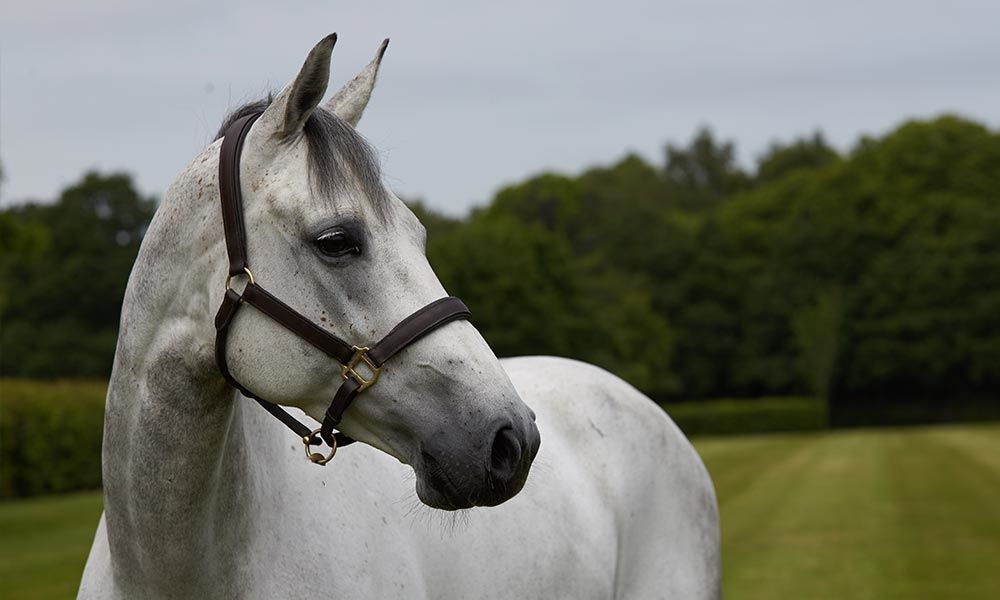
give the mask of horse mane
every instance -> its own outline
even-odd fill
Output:
[[[351,126],[321,106],[315,109],[307,120],[303,128],[308,147],[308,158],[311,183],[324,198],[332,199],[339,193],[349,192],[354,175],[378,216],[384,220],[390,213],[390,198],[382,184],[380,166],[375,152],[365,139]],[[232,110],[223,120],[222,124],[214,139],[220,139],[231,124],[245,115],[262,112],[273,102],[273,95],[269,93],[265,98],[249,102]]]

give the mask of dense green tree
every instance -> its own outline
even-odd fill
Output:
[[[9,297],[14,291],[12,286],[13,282],[9,277],[21,262],[26,263],[37,263],[38,259],[45,253],[50,241],[48,233],[44,226],[18,218],[16,213],[9,211],[2,211],[0,215],[0,315],[4,315],[9,301]]]
[[[717,142],[708,130],[699,132],[688,148],[672,148],[662,172],[633,155],[609,167],[592,169],[576,177],[547,174],[507,188],[468,225],[473,229],[491,221],[512,220],[550,234],[546,245],[561,246],[562,277],[572,272],[577,283],[562,289],[591,298],[599,297],[601,288],[579,284],[582,280],[636,293],[662,323],[670,344],[670,363],[658,370],[661,381],[635,376],[648,392],[689,397],[811,392],[843,398],[927,396],[997,389],[998,379],[989,357],[1000,348],[1000,338],[990,317],[1000,292],[989,274],[993,259],[987,239],[997,239],[998,136],[982,127],[953,117],[906,124],[883,139],[864,139],[843,159],[818,135],[774,147],[763,157],[753,178],[735,166],[733,145]],[[590,318],[621,305],[592,303],[576,299],[572,309]],[[558,352],[585,336],[575,324],[560,329]],[[622,371],[628,360],[588,357],[578,345],[572,354]],[[481,278],[506,267],[502,261],[481,271]],[[500,346],[512,353],[528,351],[511,342]],[[969,308],[955,308],[961,295],[969,297]]]
[[[534,223],[527,223],[508,215],[482,213],[454,232],[429,241],[428,257],[449,292],[461,296],[473,312],[475,323],[499,356],[547,354],[577,358],[608,368],[653,393],[666,394],[676,391],[676,382],[669,370],[672,353],[672,332],[665,319],[654,311],[649,293],[630,276],[608,269],[595,258],[580,258],[565,239]]]
[[[103,376],[110,372],[125,284],[143,234],[155,207],[154,200],[140,197],[128,176],[89,173],[78,183],[65,190],[55,204],[31,204],[4,210],[0,221],[3,237],[4,257],[0,263],[0,321],[3,325],[0,331],[0,374],[25,376]]]
[[[673,199],[680,207],[690,210],[708,210],[714,208],[734,194],[749,188],[752,178],[737,165],[735,145],[731,142],[720,142],[716,140],[711,130],[706,127],[698,131],[687,147],[667,146],[665,151],[666,157],[664,176]]]
[[[882,140],[866,142],[852,157],[851,165],[865,176],[867,194],[856,201],[880,225],[870,238],[880,234],[877,249],[856,285],[846,330],[850,346],[838,387],[841,397],[890,401],[950,399],[993,395],[1000,386],[1000,312],[1000,260],[995,245],[1000,236],[1000,202],[996,201],[1000,183],[1000,137],[982,127],[953,117],[946,117],[930,122],[907,124]]]
[[[797,140],[789,144],[774,143],[764,155],[760,157],[755,178],[755,183],[766,183],[775,181],[789,173],[799,169],[814,169],[826,166],[838,160],[839,156],[835,150],[829,146],[820,132],[816,132],[810,137]]]
[[[813,393],[824,401],[828,401],[836,371],[843,326],[843,292],[839,287],[833,287],[819,293],[814,304],[800,309],[793,315],[792,325],[800,355],[800,367]]]
[[[579,304],[583,298],[583,275],[572,260],[572,253],[566,241],[536,225],[526,224],[509,217],[491,219],[477,218],[452,233],[429,241],[428,258],[449,293],[460,295],[473,311],[477,324],[499,355],[551,353],[570,356],[576,343],[574,335],[579,329],[581,308]]]
[[[744,324],[770,323],[763,327],[748,327],[741,336],[742,351],[735,358],[740,370],[750,374],[739,382],[781,391],[798,384],[759,376],[767,358],[790,366],[797,355],[829,351],[803,347],[803,317],[816,309],[823,291],[835,287],[842,291],[838,334],[827,332],[813,342],[822,347],[836,339],[836,352],[823,358],[831,372],[835,402],[866,401],[865,412],[883,403],[918,404],[921,398],[936,398],[939,406],[949,405],[945,398],[965,398],[996,390],[997,374],[981,357],[1000,350],[1000,336],[989,312],[1000,287],[992,269],[996,260],[988,240],[998,240],[996,191],[1000,186],[1000,137],[977,125],[952,117],[906,124],[881,140],[864,140],[846,160],[803,171],[796,170],[731,201],[722,211],[728,227],[722,235],[743,240],[742,252],[758,257],[757,276],[744,302]]]
[[[522,223],[534,225],[548,232],[557,234],[570,242],[572,247],[578,247],[581,241],[580,237],[589,219],[587,201],[584,188],[576,179],[556,174],[544,174],[517,185],[509,186],[500,190],[491,204],[482,211],[485,218],[513,218]]]

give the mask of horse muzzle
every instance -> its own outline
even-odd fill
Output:
[[[436,438],[422,444],[418,459],[413,466],[417,476],[416,492],[421,501],[431,507],[446,510],[456,510],[479,506],[496,506],[515,496],[523,487],[527,479],[531,465],[540,445],[540,434],[533,420],[518,424],[507,422],[495,429],[481,452],[462,452],[445,437]]]

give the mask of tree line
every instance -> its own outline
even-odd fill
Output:
[[[490,202],[461,219],[448,218],[415,201],[412,206],[428,228],[428,257],[449,291],[468,302],[477,325],[499,355],[550,354],[574,357],[609,368],[659,401],[810,393],[830,399],[836,422],[919,420],[997,414],[1000,379],[1000,133],[953,115],[931,120],[909,122],[880,137],[863,137],[847,152],[838,152],[819,134],[771,147],[750,170],[736,162],[734,145],[703,128],[685,145],[667,147],[659,164],[634,155],[576,175],[545,173],[500,190]],[[52,204],[23,206],[0,211],[0,374],[39,377],[106,375],[110,368],[125,278],[156,202],[138,195],[127,176],[89,174]]]

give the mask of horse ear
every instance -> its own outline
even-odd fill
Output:
[[[327,104],[326,108],[344,121],[356,127],[370,99],[376,80],[381,61],[389,43],[389,39],[385,38],[372,61],[348,83],[343,86]]]
[[[319,41],[308,55],[296,78],[279,93],[261,116],[259,125],[265,128],[281,139],[287,139],[301,131],[306,121],[319,104],[326,92],[330,73],[331,54],[337,39],[337,34],[333,33]]]

